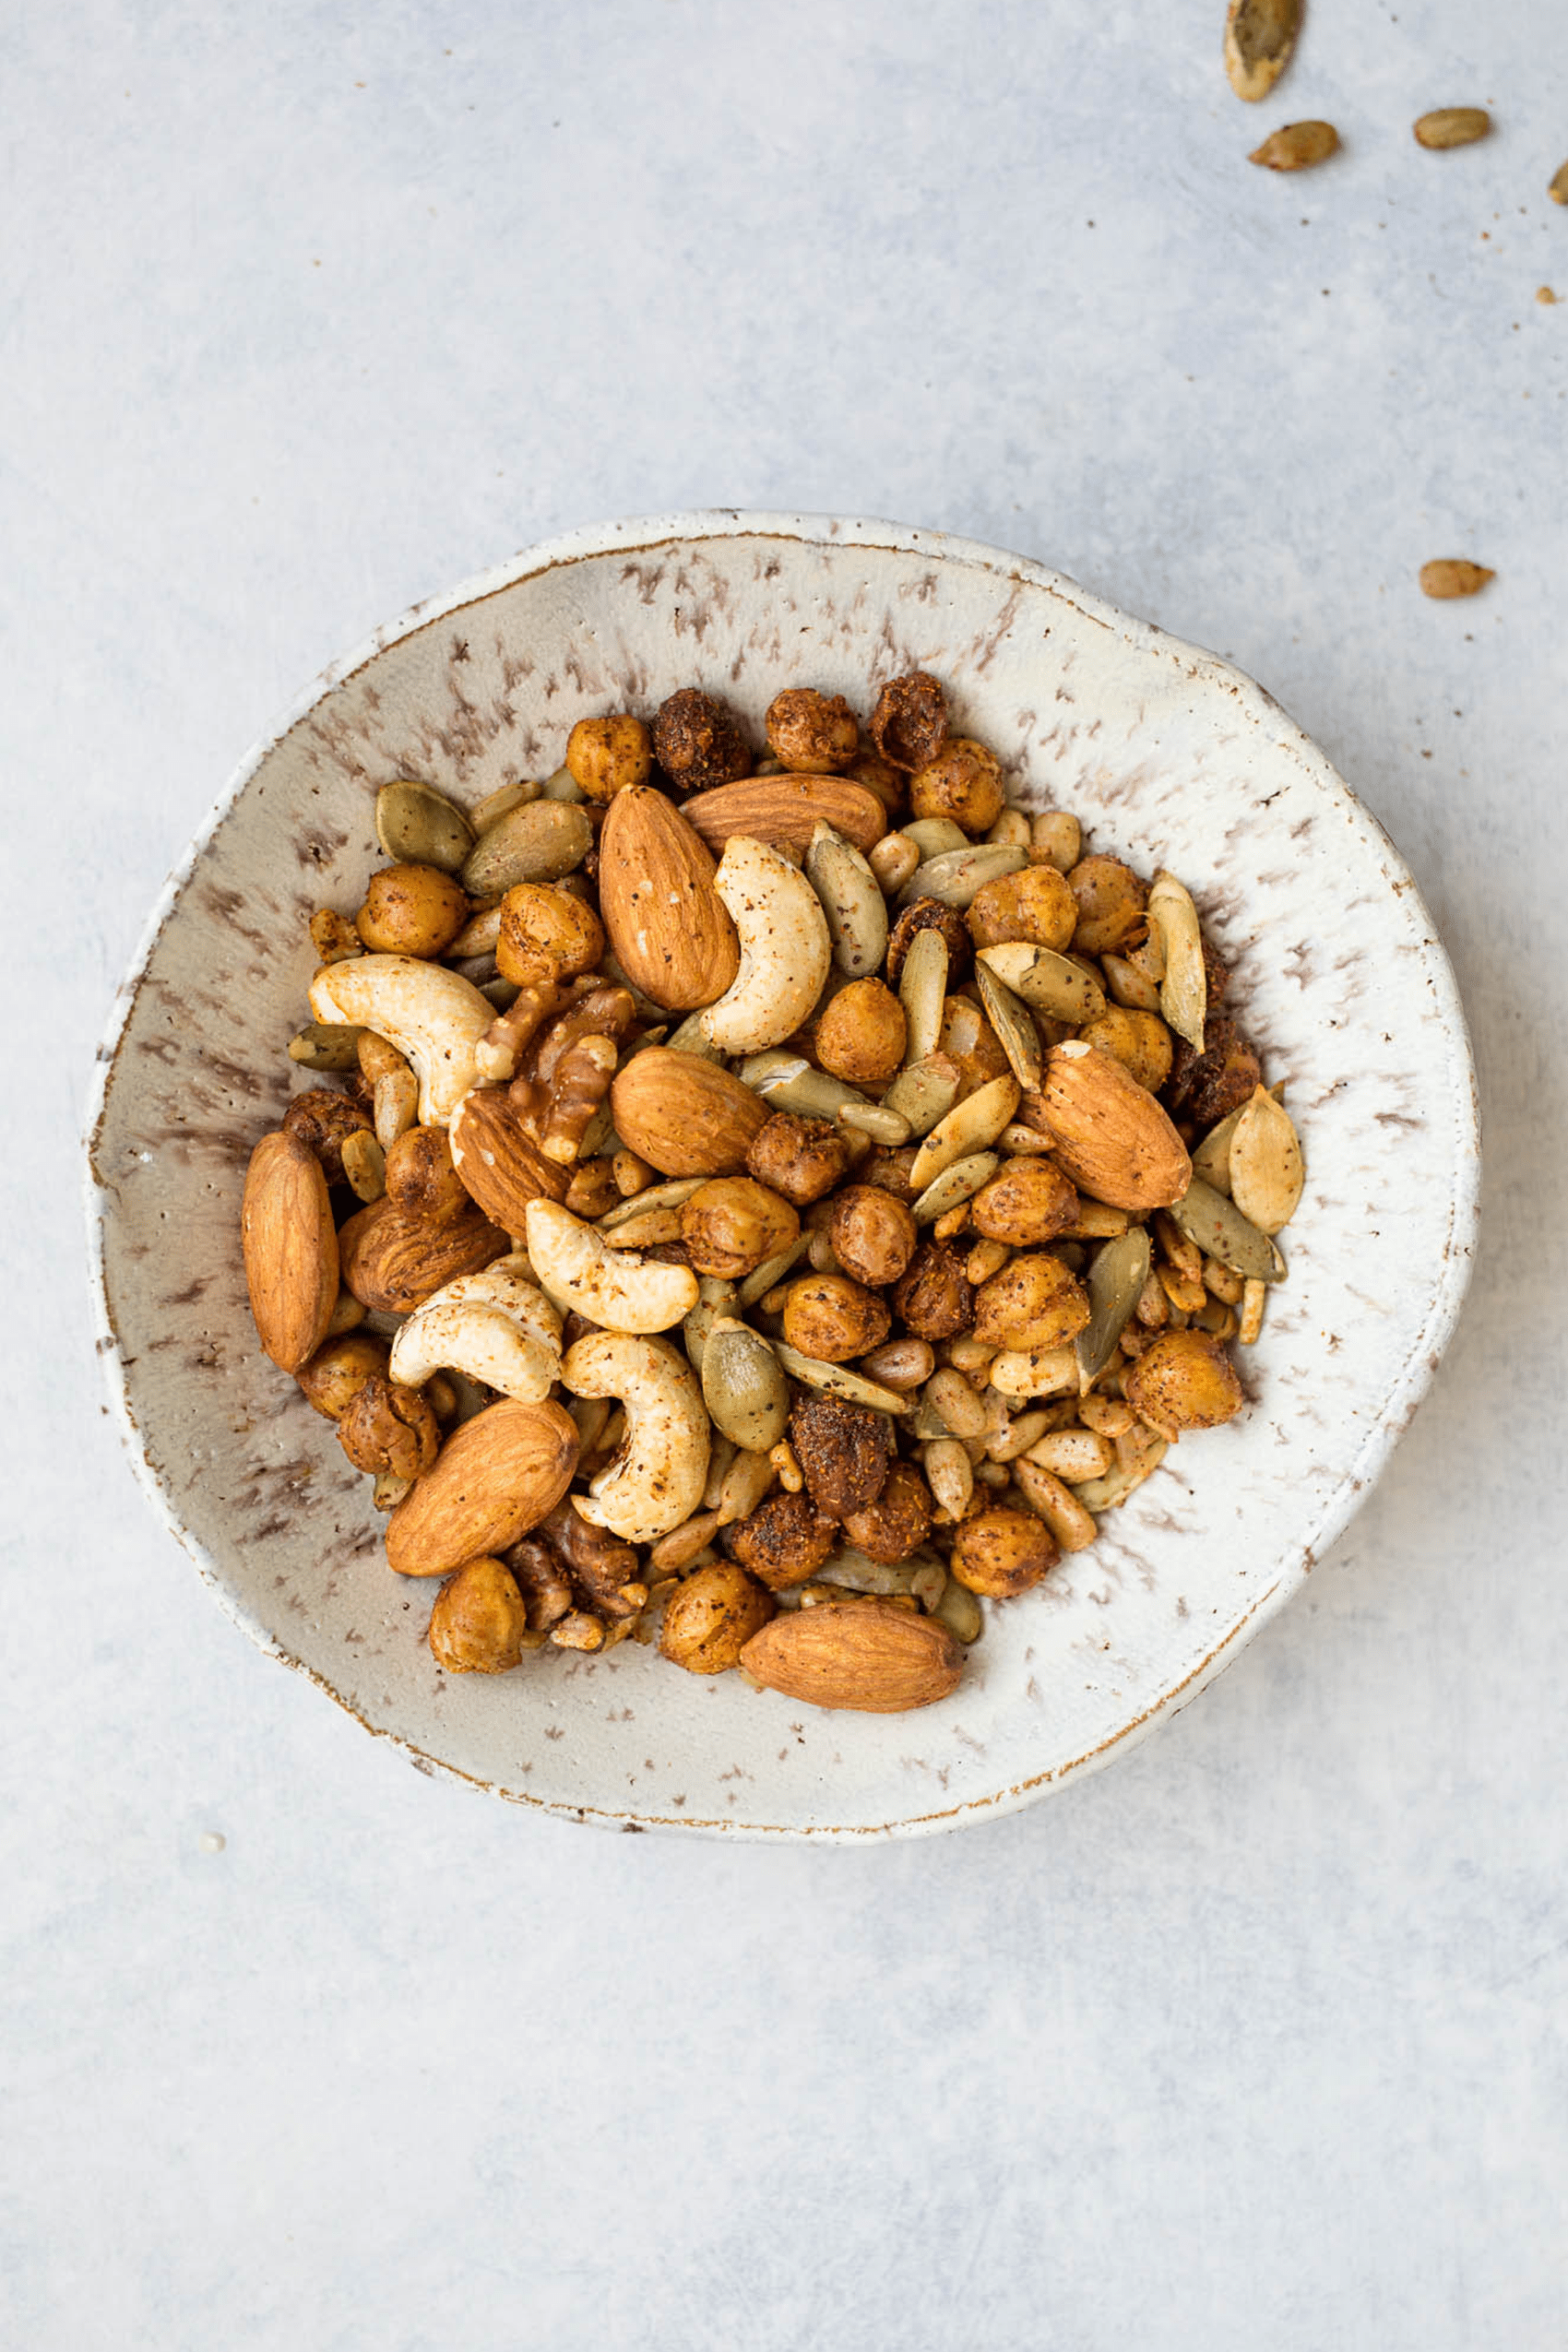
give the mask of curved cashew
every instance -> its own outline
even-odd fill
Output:
[[[538,1402],[546,1397],[560,1374],[561,1315],[534,1285],[528,1258],[518,1253],[445,1285],[422,1302],[398,1330],[392,1344],[390,1369],[394,1381],[416,1387],[441,1369],[457,1370],[521,1402]]]
[[[475,1049],[495,1018],[494,1007],[466,979],[440,965],[401,956],[372,954],[327,966],[316,973],[309,989],[313,1013],[319,1022],[363,1026],[385,1039],[408,1059],[420,1081],[420,1123],[445,1125],[463,1095],[475,1084]]]
[[[811,1014],[828,975],[832,956],[827,923],[815,890],[803,873],[772,847],[742,835],[730,837],[713,884],[735,923],[740,944],[740,971],[727,992],[701,1013],[701,1022],[711,1043],[725,1053],[750,1053],[776,1044],[793,1033]]]
[[[697,1381],[683,1357],[666,1340],[600,1330],[576,1341],[567,1352],[561,1371],[564,1384],[578,1397],[617,1397],[624,1408],[627,1434],[612,1461],[591,1481],[588,1496],[574,1498],[580,1515],[631,1543],[652,1542],[683,1523],[700,1503],[709,1467],[709,1424]]]
[[[646,1333],[663,1330],[683,1320],[698,1301],[698,1280],[688,1267],[643,1257],[636,1252],[609,1249],[602,1235],[555,1203],[541,1197],[529,1201],[524,1212],[528,1253],[540,1286],[559,1308],[575,1312],[605,1330],[619,1333]]]

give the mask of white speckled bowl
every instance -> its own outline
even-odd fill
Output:
[[[1430,1381],[1462,1301],[1474,1242],[1479,1159],[1469,1050],[1451,968],[1409,875],[1378,825],[1266,694],[1232,669],[1109,608],[1042,565],[974,543],[876,522],[717,512],[623,523],[562,538],[403,617],[324,676],[240,769],[163,895],[113,1013],[90,1146],[89,1212],[105,1365],[139,1480],[235,1621],[414,1760],[531,1806],[604,1823],[835,1839],[938,1831],[1016,1807],[1108,1760],[1194,1695],[1299,1586],[1369,1489]],[[882,679],[918,665],[944,677],[962,728],[992,743],[1035,803],[1075,810],[1097,845],[1183,876],[1234,971],[1233,998],[1302,1131],[1309,1182],[1260,1345],[1243,1358],[1250,1408],[1227,1429],[1194,1439],[1039,1591],[993,1610],[954,1698],[910,1716],[816,1714],[728,1677],[689,1679],[631,1643],[601,1660],[545,1653],[506,1678],[442,1678],[422,1640],[432,1591],[389,1574],[365,1488],[322,1420],[259,1353],[247,1313],[236,1229],[244,1159],[303,1076],[284,1056],[314,963],[303,921],[321,903],[352,909],[374,862],[373,795],[394,776],[422,776],[468,803],[514,778],[553,770],[577,717],[697,683],[733,699],[754,723],[782,684],[810,682],[865,707]]]

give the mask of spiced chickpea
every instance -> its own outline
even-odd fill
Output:
[[[1122,860],[1104,855],[1092,855],[1080,861],[1065,877],[1078,910],[1071,944],[1079,953],[1092,957],[1107,952],[1119,953],[1131,942],[1145,921],[1149,888]]]
[[[934,760],[947,734],[947,711],[944,692],[939,682],[928,673],[915,671],[892,679],[881,690],[870,721],[870,735],[883,758],[897,768],[913,772]]]
[[[566,748],[565,766],[576,784],[591,802],[608,802],[618,791],[647,783],[652,768],[652,742],[647,726],[630,714],[621,713],[578,721],[572,730]]]
[[[999,763],[990,750],[971,738],[949,737],[933,760],[919,768],[910,778],[910,805],[916,819],[948,818],[971,836],[984,833],[997,821],[1006,802]]]
[[[931,1531],[932,1514],[932,1497],[924,1478],[911,1462],[894,1461],[879,1497],[845,1519],[842,1530],[847,1540],[872,1559],[886,1565],[897,1564],[921,1547]]]
[[[909,777],[886,761],[870,754],[858,757],[843,771],[850,780],[862,784],[881,800],[890,820],[896,821],[907,809]]]
[[[795,1209],[775,1190],[748,1177],[725,1177],[704,1182],[681,1209],[681,1231],[688,1263],[697,1275],[732,1280],[740,1278],[788,1247],[799,1235],[800,1220]]]
[[[664,777],[678,791],[697,791],[742,778],[751,773],[754,758],[728,706],[697,689],[686,688],[671,695],[659,707],[653,729],[654,752]]]
[[[903,1061],[907,1039],[907,1020],[901,1002],[880,979],[871,978],[851,981],[830,999],[815,1023],[814,1049],[818,1062],[829,1074],[855,1086],[881,1088],[891,1081]]]
[[[840,1521],[876,1500],[885,1485],[893,1460],[888,1419],[869,1407],[827,1395],[804,1395],[798,1399],[790,1417],[790,1442],[812,1500],[824,1515]]]
[[[918,1231],[909,1209],[888,1192],[874,1185],[861,1184],[846,1188],[834,1198],[828,1238],[838,1264],[855,1281],[875,1288],[897,1281],[907,1270],[918,1242]]]
[[[804,1491],[773,1495],[729,1531],[732,1557],[770,1589],[781,1589],[805,1581],[826,1561],[837,1542],[836,1523],[820,1513]]]
[[[662,1657],[694,1673],[716,1674],[735,1667],[744,1644],[776,1613],[771,1595],[740,1565],[724,1562],[697,1570],[680,1584],[666,1605],[659,1647]]]
[[[435,1661],[446,1672],[501,1673],[520,1664],[528,1631],[526,1604],[512,1573],[502,1560],[487,1555],[469,1561],[442,1586],[432,1611],[427,1638]]]
[[[433,1465],[440,1445],[440,1433],[434,1411],[421,1391],[373,1374],[360,1385],[338,1422],[339,1443],[354,1467],[369,1474],[416,1479]]]
[[[374,1132],[374,1122],[365,1108],[347,1093],[320,1087],[309,1089],[291,1099],[282,1118],[283,1130],[304,1142],[320,1162],[329,1185],[347,1182],[341,1156],[343,1143],[356,1132]]]
[[[1063,1347],[1087,1326],[1090,1313],[1089,1299],[1082,1285],[1059,1259],[1046,1253],[1034,1253],[1016,1256],[976,1292],[975,1336],[980,1343],[1015,1351]]]
[[[785,1342],[803,1355],[828,1362],[845,1362],[870,1350],[886,1337],[891,1326],[889,1310],[875,1291],[843,1275],[812,1275],[790,1283],[783,1308],[783,1336]]]
[[[823,1197],[840,1182],[849,1168],[849,1149],[846,1136],[830,1122],[779,1112],[769,1118],[755,1135],[747,1152],[746,1164],[751,1176],[778,1193],[798,1209]]]
[[[1244,1401],[1240,1381],[1219,1340],[1200,1329],[1189,1328],[1161,1332],[1123,1375],[1124,1399],[1141,1418],[1169,1439],[1186,1430],[1214,1428],[1232,1419]]]
[[[1200,1055],[1183,1039],[1175,1039],[1166,1099],[1172,1117],[1191,1119],[1201,1130],[1213,1126],[1248,1100],[1263,1078],[1258,1057],[1228,1014],[1221,1012],[1205,1018],[1205,1051]]]
[[[1148,1091],[1158,1093],[1170,1076],[1174,1039],[1165,1022],[1156,1014],[1111,1006],[1076,1032],[1083,1040],[1111,1055]]]
[[[897,1200],[909,1205],[918,1196],[912,1179],[912,1171],[921,1146],[912,1144],[896,1147],[879,1147],[866,1159],[859,1173],[859,1182],[888,1193]]]
[[[961,1523],[949,1562],[952,1575],[970,1591],[989,1598],[1006,1598],[1023,1592],[1039,1583],[1059,1562],[1059,1546],[1042,1522],[1031,1514],[1004,1505],[982,1510]]]
[[[356,1331],[325,1342],[301,1368],[295,1379],[312,1407],[327,1420],[339,1420],[367,1380],[386,1377],[390,1355],[388,1342],[371,1334]]]
[[[355,921],[359,935],[367,951],[429,959],[441,956],[469,919],[470,905],[467,895],[450,874],[434,866],[409,863],[387,866],[372,874]]]
[[[1076,1222],[1080,1209],[1076,1189],[1054,1162],[1044,1157],[1018,1156],[971,1199],[971,1223],[982,1237],[1015,1247],[1028,1247],[1052,1240]]]
[[[1078,920],[1078,906],[1065,877],[1051,865],[1033,865],[987,883],[977,892],[967,912],[968,929],[977,948],[1017,942],[1032,944],[1059,953],[1068,948]]]
[[[842,771],[854,760],[859,742],[858,723],[849,704],[840,695],[828,696],[808,687],[784,690],[773,699],[766,714],[765,727],[769,748],[788,770],[822,774]]]
[[[522,988],[557,982],[596,970],[605,954],[606,937],[597,911],[574,893],[554,885],[524,883],[514,886],[502,900],[495,956],[501,976]]]
[[[963,1255],[943,1243],[932,1241],[921,1245],[893,1293],[894,1311],[911,1333],[931,1342],[954,1338],[970,1330],[974,1318],[974,1292],[965,1275]]]

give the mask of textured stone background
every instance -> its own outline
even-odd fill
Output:
[[[0,735],[20,929],[3,1263],[11,1309],[5,2137],[0,2142],[0,2330],[46,2352],[512,2346],[978,2347],[1538,2346],[1561,2334],[1568,2066],[1561,1728],[1568,1626],[1561,1574],[1562,1026],[1562,570],[1568,219],[1543,193],[1568,144],[1555,10],[1321,0],[1275,101],[1244,109],[1218,70],[1218,7],[926,5],[385,6],[280,5],[255,18],[144,4],[37,15],[7,41]],[[1247,668],[1278,695],[1392,829],[1446,934],[1475,1028],[1491,1163],[1482,1262],[1455,1347],[1376,1496],[1303,1596],[1194,1708],[1112,1771],[1020,1817],[941,1843],[839,1855],[608,1839],[528,1820],[421,1778],[232,1632],[132,1490],[91,1368],[75,1164],[94,1039],[149,901],[230,767],[312,672],[410,600],[575,521],[715,503],[883,514],[1014,544]],[[1277,180],[1242,160],[1268,126],[1313,113],[1338,124],[1346,153],[1315,175]],[[1452,101],[1492,105],[1494,139],[1448,157],[1414,148],[1413,114]],[[1461,552],[1499,569],[1474,605],[1425,604],[1414,569]]]

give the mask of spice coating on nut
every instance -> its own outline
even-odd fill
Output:
[[[752,773],[753,757],[732,712],[721,702],[695,688],[677,691],[660,706],[653,729],[653,749],[663,776],[681,792],[693,792],[737,780]]]
[[[481,1556],[468,1562],[439,1589],[433,1610],[426,1638],[438,1666],[445,1672],[501,1673],[516,1668],[522,1659],[528,1625],[526,1603],[508,1567],[494,1556]]]
[[[892,1459],[890,1432],[885,1417],[867,1407],[833,1396],[802,1396],[790,1417],[790,1442],[812,1500],[825,1515],[838,1520],[875,1501],[885,1484]]]
[[[745,1156],[748,1171],[799,1209],[828,1194],[842,1180],[849,1167],[849,1146],[842,1132],[830,1122],[778,1112],[770,1116],[754,1137]]]
[[[911,771],[922,767],[936,756],[947,733],[946,698],[941,683],[930,674],[917,671],[890,680],[881,690],[870,721],[871,736],[883,758],[897,768]]]
[[[1058,1545],[1042,1522],[1030,1514],[1006,1506],[984,1510],[963,1522],[955,1542],[950,1562],[951,1574],[970,1591],[997,1598],[1010,1598],[1032,1587],[1057,1564],[1060,1555]]]
[[[573,779],[591,802],[608,802],[618,791],[647,783],[652,767],[652,744],[647,726],[628,713],[580,720],[573,727],[566,748],[565,766]]]
[[[764,724],[770,749],[788,770],[809,773],[830,773],[844,770],[855,760],[859,738],[858,723],[849,704],[841,695],[828,696],[808,687],[782,690],[768,707]]]
[[[838,1540],[836,1524],[819,1512],[806,1492],[773,1495],[730,1530],[730,1545],[734,1559],[772,1590],[782,1589],[805,1581],[826,1562]]]

